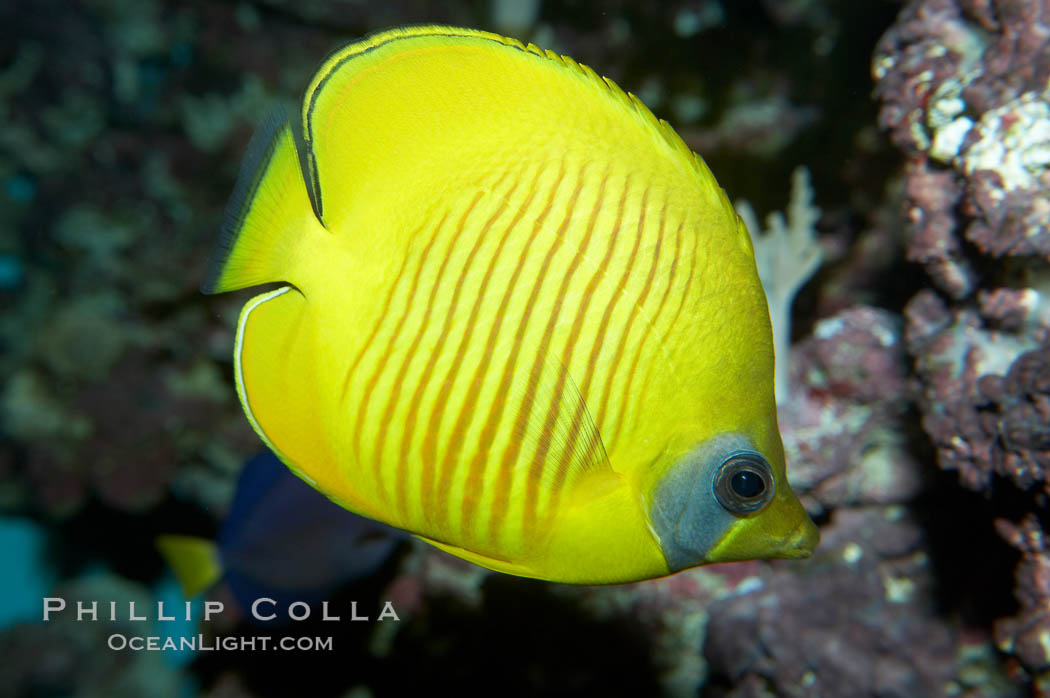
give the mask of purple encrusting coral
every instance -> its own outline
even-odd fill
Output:
[[[920,465],[907,450],[903,436],[908,394],[907,369],[898,318],[887,311],[865,306],[855,306],[818,323],[813,334],[792,349],[792,401],[781,410],[780,421],[793,487],[801,492],[811,511],[824,512],[844,506],[905,503],[917,494],[920,487]]]
[[[977,280],[967,258],[966,241],[988,256],[1050,255],[1050,201],[1045,197],[1050,180],[1050,106],[1047,93],[1050,76],[1050,5],[1044,0],[928,0],[910,3],[876,49],[873,66],[882,107],[879,120],[910,160],[907,173],[908,217],[913,232],[908,257],[924,264],[942,291],[957,299],[971,293]]]
[[[940,467],[957,471],[964,486],[991,494],[1004,487],[1021,490],[1032,513],[1017,510],[997,523],[1001,534],[1025,556],[1016,574],[1021,615],[998,624],[999,647],[1014,656],[1042,694],[1050,694],[1050,662],[1044,648],[1050,633],[1050,586],[1046,581],[1046,521],[1038,516],[1050,495],[1050,187],[1050,3],[1046,0],[917,0],[910,3],[877,47],[873,68],[882,105],[880,121],[906,156],[905,211],[910,233],[907,256],[923,265],[937,288],[921,290],[905,307],[906,340],[921,387],[922,426],[933,442]]]
[[[1050,643],[1047,638],[1047,628],[1050,623],[1050,547],[1044,530],[1034,515],[1029,515],[1018,526],[1004,520],[997,521],[997,526],[1002,536],[1022,552],[1023,556],[1017,572],[1017,595],[1021,611],[1014,617],[1001,620],[996,627],[997,639],[1001,650],[1014,654],[1023,666],[1036,674],[1035,685],[1041,696],[1050,693]]]
[[[708,658],[715,672],[730,679],[735,688],[718,694],[740,698],[764,695],[845,697],[859,695],[901,696],[939,695],[954,681],[957,639],[949,623],[934,618],[930,589],[933,579],[923,550],[922,531],[900,508],[854,508],[838,510],[831,525],[823,529],[821,550],[807,566],[773,570],[761,588],[750,594],[729,596],[711,605]]]

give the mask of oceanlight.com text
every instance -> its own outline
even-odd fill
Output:
[[[333,651],[333,637],[257,636],[246,637],[238,636],[210,637],[203,635],[176,637],[125,635],[120,633],[113,633],[107,640],[108,648],[117,651],[308,651]]]
[[[224,613],[225,607],[221,601],[209,600],[203,602],[201,611],[193,601],[186,601],[182,604],[167,605],[164,601],[157,601],[155,615],[150,616],[151,606],[138,607],[133,600],[119,604],[115,601],[103,602],[77,600],[75,604],[75,615],[78,622],[87,621],[91,622],[125,620],[136,622],[155,621],[166,622],[179,620],[192,621],[199,617],[206,622]],[[345,620],[351,622],[388,621],[401,621],[391,601],[383,601],[377,612],[360,608],[357,601],[351,601],[342,609],[331,606],[329,601],[323,601],[319,608],[320,620],[327,622],[337,622]],[[315,614],[315,609],[306,601],[294,601],[285,608],[279,609],[276,600],[266,597],[259,597],[250,604],[250,612],[255,621],[266,622],[276,620],[282,615],[293,621],[305,621]],[[52,621],[52,616],[67,612],[67,601],[59,597],[44,597],[43,602],[43,622]]]

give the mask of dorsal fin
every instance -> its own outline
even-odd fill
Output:
[[[363,185],[354,178],[373,171],[395,155],[404,158],[403,143],[411,143],[414,154],[463,121],[463,114],[488,114],[492,123],[508,129],[522,123],[513,97],[535,104],[550,94],[542,89],[534,96],[526,91],[538,84],[571,92],[569,103],[578,105],[580,97],[627,118],[643,133],[645,139],[706,181],[712,179],[706,167],[667,122],[659,119],[638,99],[592,69],[564,55],[489,32],[439,25],[400,27],[374,34],[334,52],[316,73],[305,94],[301,115],[307,176],[313,204],[320,220],[331,230],[349,214],[346,203],[358,195]],[[466,50],[491,54],[490,70],[461,73]],[[447,60],[417,63],[401,77],[391,67],[399,61],[416,58],[442,49]],[[376,82],[379,88],[367,85],[369,74],[382,64],[386,80]],[[435,123],[427,123],[426,114],[446,110],[451,115]],[[422,108],[433,94],[441,95],[433,108]],[[455,112],[457,105],[467,105],[477,99],[476,108]],[[369,141],[355,141],[356,134],[368,134]],[[396,137],[384,140],[385,131],[396,132]],[[471,90],[465,90],[463,80],[470,80]],[[510,84],[517,86],[508,94],[504,87]],[[557,114],[548,116],[558,123]],[[475,127],[469,134],[480,135]]]
[[[221,234],[208,263],[201,289],[204,294],[219,293],[277,281],[289,281],[289,263],[302,243],[303,234],[319,223],[311,211],[317,207],[303,177],[303,144],[298,143],[283,106],[274,106],[253,137],[242,165],[233,194],[227,206]]]

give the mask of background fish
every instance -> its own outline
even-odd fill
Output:
[[[818,533],[788,486],[773,397],[770,324],[748,234],[702,160],[640,102],[573,60],[482,31],[430,26],[384,32],[335,53],[315,76],[303,102],[301,132],[278,113],[256,135],[230,206],[228,222],[202,288],[211,294],[280,280],[288,284],[250,300],[240,315],[235,353],[236,381],[243,408],[258,435],[304,480],[351,510],[415,533],[455,555],[507,573],[571,582],[602,583],[644,579],[712,561],[809,555]]]
[[[194,536],[166,535],[158,538],[157,545],[175,573],[186,596],[193,596],[221,580],[227,583],[245,609],[257,598],[270,597],[281,607],[293,601],[318,601],[338,588],[370,575],[386,561],[403,536],[399,531],[341,509],[293,475],[270,451],[263,451],[243,466],[229,513],[224,520],[216,542]]]

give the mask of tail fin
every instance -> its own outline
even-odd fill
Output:
[[[315,207],[307,189],[295,136],[283,107],[275,107],[252,138],[233,193],[228,205],[220,239],[210,258],[201,289],[206,294],[225,292],[276,281],[285,281],[289,263],[310,218],[316,226]]]
[[[163,535],[157,537],[155,544],[175,575],[186,597],[189,598],[214,585],[222,577],[222,571],[218,548],[212,541],[197,537],[180,535]]]

